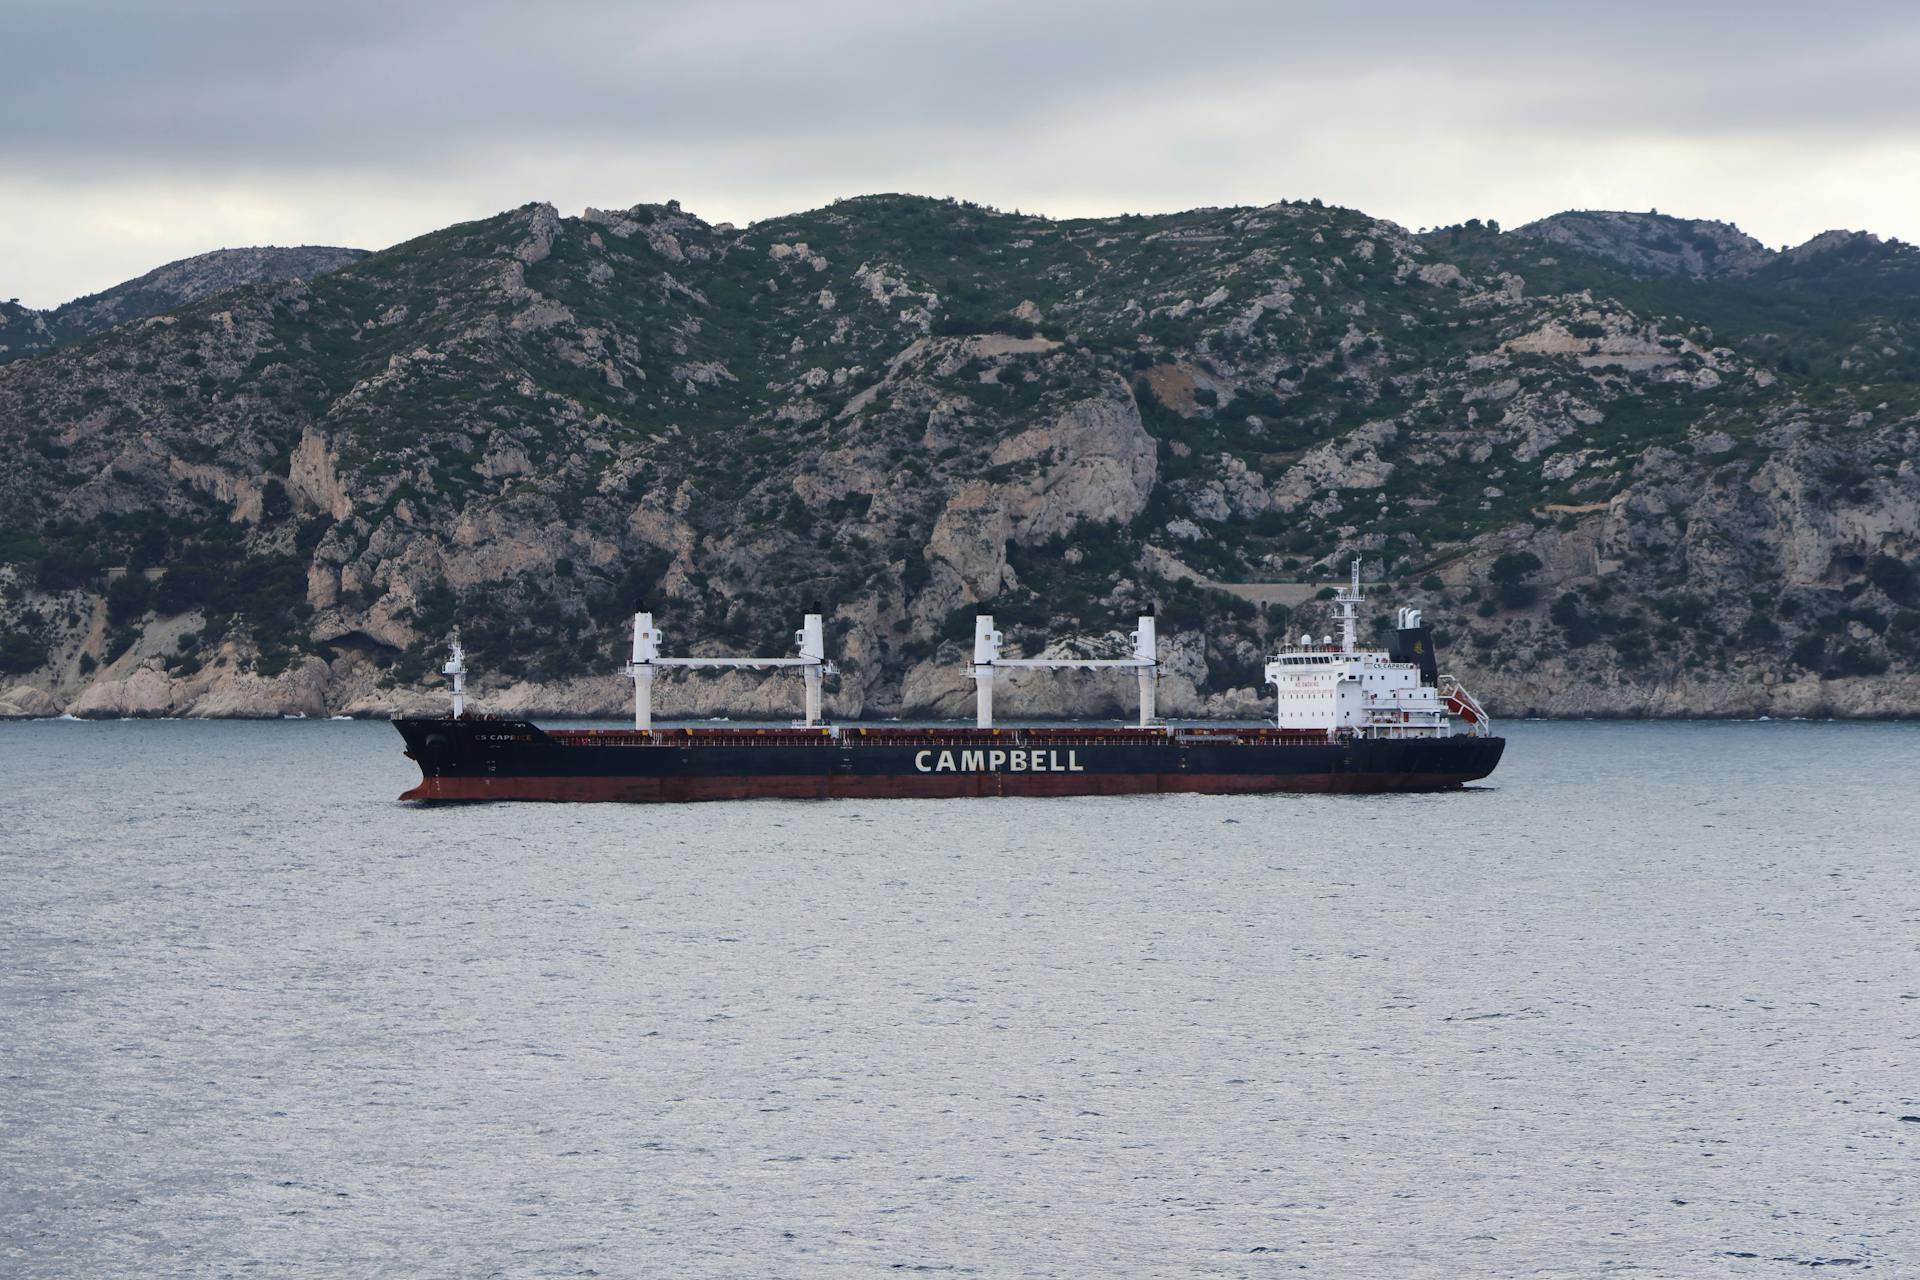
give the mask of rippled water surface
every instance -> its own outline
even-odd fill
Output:
[[[6,1276],[860,1276],[915,1271],[985,1276],[1693,1277],[1920,1271],[1920,725],[1520,725],[1490,787],[1444,796],[773,802],[662,808],[506,806],[412,810],[392,801],[412,776],[391,727],[375,724],[54,723],[0,726],[0,1267]]]

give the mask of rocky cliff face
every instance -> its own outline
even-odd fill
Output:
[[[72,342],[142,318],[175,310],[239,286],[279,280],[304,280],[339,268],[366,256],[365,250],[320,246],[277,247],[263,246],[218,250],[169,263],[138,278],[46,311],[35,311],[12,304],[0,304],[0,364],[37,354],[63,343]]]
[[[485,708],[546,714],[622,714],[626,615],[644,599],[678,650],[785,652],[800,613],[821,604],[844,675],[829,697],[835,715],[963,714],[971,702],[962,669],[975,611],[992,611],[1016,649],[1119,653],[1138,607],[1160,605],[1169,715],[1258,715],[1262,656],[1281,636],[1329,629],[1315,591],[1356,555],[1391,586],[1377,603],[1422,605],[1442,628],[1448,660],[1499,714],[1905,714],[1917,689],[1920,407],[1903,245],[1850,243],[1745,276],[1739,294],[1688,271],[1652,283],[1565,239],[1461,227],[1421,236],[1355,212],[1304,204],[1060,222],[911,197],[870,197],[741,229],[707,224],[670,204],[566,217],[541,204],[442,231],[310,279],[253,283],[0,369],[0,715],[368,715],[444,704],[435,661],[450,629],[462,629]],[[788,716],[798,696],[783,680],[742,673],[662,683],[661,713]],[[1132,701],[1128,681],[1089,677],[1012,682],[1007,714],[1118,714]],[[1753,289],[1790,301],[1752,320]]]

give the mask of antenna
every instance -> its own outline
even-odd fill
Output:
[[[1365,600],[1361,584],[1361,561],[1357,558],[1351,562],[1350,584],[1340,589],[1335,598],[1335,610],[1341,625],[1341,652],[1352,655],[1356,650],[1357,640],[1357,608]]]

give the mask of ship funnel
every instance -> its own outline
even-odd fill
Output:
[[[1423,686],[1434,687],[1438,682],[1437,660],[1434,651],[1431,627],[1425,624],[1420,609],[1403,608],[1398,611],[1396,631],[1392,639],[1389,656],[1394,662],[1412,665],[1418,668]]]

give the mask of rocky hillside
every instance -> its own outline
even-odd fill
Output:
[[[20,305],[16,300],[0,301],[0,363],[44,352],[54,345],[53,333],[47,323],[46,314]]]
[[[251,284],[0,369],[0,710],[31,714],[371,714],[442,701],[432,669],[449,630],[460,627],[487,708],[619,715],[627,613],[645,599],[677,646],[785,652],[800,612],[823,602],[844,673],[830,703],[841,717],[964,712],[963,647],[975,610],[992,610],[1016,648],[1116,649],[1141,603],[1160,605],[1169,714],[1258,715],[1262,656],[1282,635],[1328,630],[1321,585],[1356,555],[1390,585],[1377,604],[1420,604],[1440,623],[1448,661],[1499,714],[1907,714],[1920,693],[1920,382],[1912,248],[1844,236],[1731,277],[1628,265],[1598,244],[1469,224],[1425,234],[1316,202],[1058,222],[947,201],[867,197],[742,228],[706,223],[671,204],[567,217],[540,203],[438,232],[312,279]],[[661,687],[662,711],[788,714],[797,690],[747,673]],[[1127,683],[1091,676],[1014,686],[1006,713],[1094,713],[1127,705]]]
[[[1717,278],[1744,275],[1768,264],[1776,256],[1757,240],[1727,222],[1669,217],[1656,212],[1576,211],[1554,215],[1516,228],[1514,235],[1539,240],[1623,267],[1637,274]]]
[[[172,311],[239,286],[278,280],[309,279],[367,256],[364,250],[320,246],[278,247],[267,246],[219,250],[172,262],[133,280],[46,311],[34,311],[10,302],[0,304],[0,364],[44,352],[59,344],[76,341],[141,318]]]

